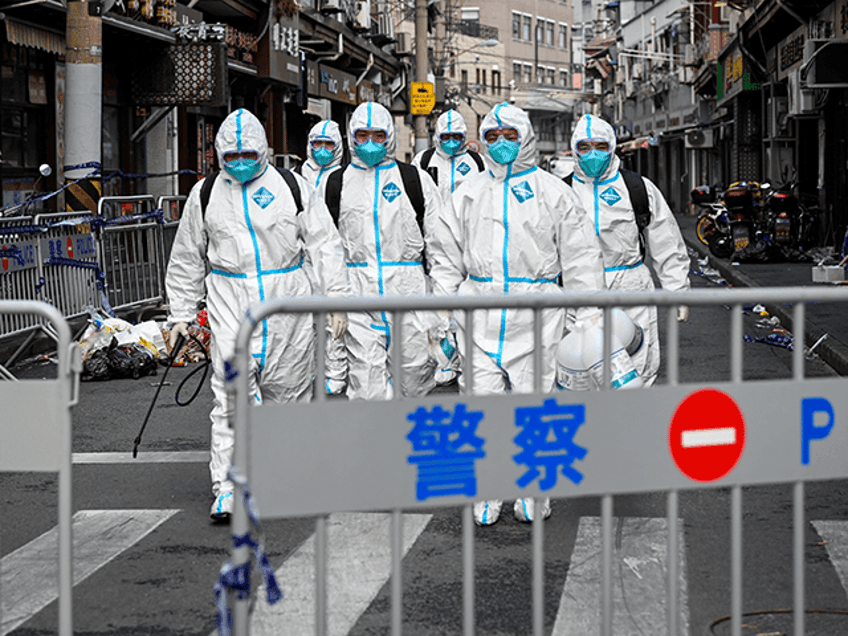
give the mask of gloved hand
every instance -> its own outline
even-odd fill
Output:
[[[437,369],[446,369],[450,367],[451,361],[459,355],[456,337],[453,332],[447,332],[447,334],[440,338],[431,334],[429,335],[430,343],[430,356],[437,361]]]
[[[337,340],[346,332],[348,325],[348,319],[346,313],[340,312],[332,312],[327,314],[329,323],[331,325],[332,329],[333,338]]]
[[[178,336],[182,335],[187,342],[189,338],[189,331],[188,329],[189,323],[185,322],[175,322],[171,329],[169,340],[169,349],[173,352]]]
[[[687,322],[689,315],[689,307],[681,304],[678,308],[678,313],[677,318],[678,322]]]

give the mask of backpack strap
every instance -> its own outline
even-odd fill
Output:
[[[643,260],[646,252],[644,232],[651,220],[651,211],[646,186],[641,176],[634,172],[625,170],[619,170],[624,181],[628,191],[633,209],[640,239],[640,250]]]
[[[302,176],[302,168],[303,164],[300,164],[294,168],[293,171],[294,172]]]
[[[573,172],[565,176],[562,180],[568,185],[573,187]]]
[[[219,171],[214,171],[205,178],[201,187],[200,195],[201,215],[202,220],[205,220],[206,209],[208,205],[212,188],[219,174]]]
[[[425,150],[421,158],[420,167],[426,172],[428,168],[433,156],[435,152],[435,148],[430,148]]]
[[[340,197],[342,185],[343,172],[346,168],[332,171],[327,178],[324,194],[324,199],[334,223],[338,227],[340,211]]]
[[[485,169],[484,163],[482,159],[478,153],[468,148],[467,153],[472,159],[476,164],[478,168],[478,172],[483,172]]]
[[[416,219],[423,236],[424,230],[425,202],[418,169],[414,166],[405,162],[397,161],[397,164],[400,171],[404,189],[416,213]]]
[[[303,211],[300,188],[294,175],[288,170],[280,168],[277,168],[291,191],[296,205],[296,213],[298,214]]]

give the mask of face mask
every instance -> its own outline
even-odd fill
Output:
[[[371,138],[365,143],[355,145],[355,152],[363,162],[370,166],[376,166],[386,156],[387,148],[385,144],[378,144]]]
[[[321,147],[313,149],[313,157],[316,163],[322,167],[327,165],[333,160],[334,156],[334,152],[324,147]]]
[[[493,160],[499,164],[505,165],[513,162],[518,156],[520,145],[519,141],[509,141],[501,136],[496,142],[488,145],[489,152]]]
[[[451,156],[455,155],[459,150],[463,142],[453,139],[448,139],[439,143],[444,152]]]
[[[225,170],[233,177],[242,183],[245,183],[255,177],[261,171],[262,167],[260,161],[255,159],[240,158],[225,163]]]
[[[599,150],[594,149],[582,155],[578,156],[578,161],[583,171],[588,177],[596,178],[603,174],[611,161],[612,153],[608,151],[604,152]]]

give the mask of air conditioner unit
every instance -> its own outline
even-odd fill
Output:
[[[713,129],[699,129],[688,130],[685,135],[685,148],[691,149],[713,148]]]
[[[634,97],[635,92],[635,82],[632,80],[627,80],[624,85],[624,93],[626,98]]]
[[[386,13],[380,13],[377,17],[378,29],[378,33],[383,34],[390,37],[394,37],[393,22],[390,15]]]
[[[409,33],[405,32],[400,32],[396,34],[395,55],[402,55],[411,53],[410,46],[411,37]],[[383,18],[382,14],[379,18]]]
[[[631,74],[632,78],[637,79],[641,79],[643,76],[643,65],[640,61],[633,64],[631,70]]]
[[[815,97],[813,91],[805,88],[802,83],[800,76],[800,68],[789,71],[787,79],[788,81],[788,115],[794,116],[812,113],[815,111]]]
[[[679,83],[684,84],[690,84],[694,82],[695,72],[695,68],[688,66],[682,66],[677,69],[677,74]]]
[[[319,12],[324,15],[336,15],[344,12],[343,4],[342,0],[321,0]]]
[[[694,44],[687,44],[684,48],[684,64],[687,66],[695,66],[696,64],[695,57],[696,59],[696,50]]]
[[[769,129],[771,137],[776,137],[787,133],[788,129],[788,97],[779,96],[781,97],[773,97],[768,99],[769,123]]]
[[[354,3],[356,11],[354,21],[354,26],[361,29],[370,30],[371,26],[371,5],[370,0],[360,0]]]

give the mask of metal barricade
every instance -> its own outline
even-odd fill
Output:
[[[72,460],[71,407],[75,405],[78,398],[78,382],[81,363],[78,348],[72,344],[69,326],[56,308],[41,302],[23,301],[0,301],[0,315],[38,315],[39,319],[50,323],[58,338],[58,368],[56,380],[23,380],[14,384],[0,382],[0,398],[4,411],[0,424],[3,442],[0,446],[0,472],[57,472],[59,476],[58,491],[58,582],[59,596],[58,633],[62,636],[70,636],[73,632],[72,609],[72,491],[71,478]],[[4,631],[14,629],[24,618],[15,623],[16,617],[7,615],[0,618]],[[0,594],[10,594],[15,591],[3,589]]]
[[[37,300],[38,266],[37,262],[38,238],[31,230],[33,220],[31,216],[0,219],[0,298],[22,300]],[[18,336],[37,331],[41,322],[37,316],[24,314],[0,314],[0,339]],[[0,375],[9,377],[8,371],[0,364]],[[18,232],[14,229],[20,227],[23,231]]]
[[[164,300],[163,281],[165,265],[161,246],[162,234],[158,219],[148,216],[123,223],[114,222],[125,216],[145,215],[154,211],[156,200],[152,195],[100,197],[97,214],[107,222],[99,231],[98,246],[101,266],[106,277],[108,302],[115,311],[124,310],[159,304]]]
[[[824,438],[837,449],[848,446],[848,428],[834,426],[835,413],[843,417],[848,407],[843,378],[804,380],[804,346],[793,348],[793,378],[743,383],[743,304],[794,304],[792,329],[803,335],[806,302],[848,302],[843,289],[763,288],[759,289],[711,289],[671,293],[666,291],[423,298],[275,299],[251,308],[236,337],[235,469],[245,477],[265,519],[318,514],[315,533],[316,634],[327,634],[327,514],[336,511],[392,510],[391,634],[401,634],[402,509],[463,506],[463,634],[474,634],[475,606],[473,501],[493,499],[550,498],[597,496],[601,498],[601,570],[599,627],[602,636],[612,636],[613,495],[665,492],[668,529],[666,595],[668,634],[680,634],[678,492],[683,489],[730,488],[731,626],[734,636],[742,634],[742,487],[755,484],[793,483],[794,634],[804,635],[805,605],[804,563],[804,482],[848,477],[844,453],[822,451]],[[392,401],[360,402],[330,400],[319,390],[312,404],[251,404],[248,386],[250,364],[249,341],[253,330],[273,313],[314,313],[319,325],[329,311],[383,311],[393,315],[392,352],[397,361],[401,352],[400,315],[413,310],[528,309],[534,312],[534,340],[541,342],[543,308],[589,306],[603,308],[605,325],[611,325],[611,308],[654,305],[667,313],[667,384],[644,390],[614,391],[610,385],[612,330],[604,329],[604,386],[600,392],[541,392],[542,352],[537,345],[534,359],[535,393],[519,395],[474,396],[469,345],[465,351],[463,372],[469,379],[462,394],[406,399],[397,390]],[[707,385],[679,384],[680,328],[675,318],[678,305],[730,307],[730,381]],[[739,454],[723,474],[708,480],[694,478],[673,455],[675,445],[687,448],[687,436],[732,437]],[[519,461],[517,427],[539,425],[543,440],[551,421],[571,435],[553,467]],[[745,417],[741,428],[722,420],[698,430],[679,429],[675,416],[695,396],[712,398],[729,399]],[[532,634],[542,636],[544,628],[543,552],[545,524],[535,522],[532,529]],[[439,456],[425,451],[440,448],[436,430],[426,430],[427,422],[460,422],[456,432],[474,453]],[[231,595],[234,634],[248,633],[248,599]],[[242,499],[237,497],[232,526],[234,538],[248,533],[248,517]],[[249,550],[242,540],[231,554],[234,568],[248,562]],[[318,378],[324,377],[324,338],[316,338]],[[465,311],[461,328],[473,334],[473,311]],[[419,425],[431,437],[416,448],[413,438]],[[438,481],[448,475],[461,483],[450,488]],[[392,377],[394,387],[402,386],[401,368]]]
[[[187,197],[183,195],[176,195],[172,196],[160,196],[156,207],[163,210],[163,222],[161,226],[162,239],[161,243],[162,255],[162,262],[165,266],[162,271],[162,289],[165,290],[165,275],[177,229],[182,215],[183,207]]]

